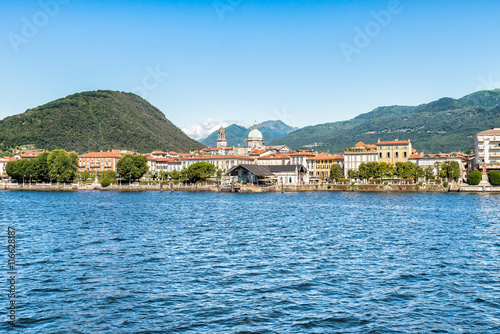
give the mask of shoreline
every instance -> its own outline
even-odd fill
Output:
[[[235,193],[244,193],[311,192],[319,191],[320,192],[360,192],[397,193],[437,193],[456,192],[479,193],[500,193],[500,187],[487,186],[451,185],[445,189],[442,185],[425,185],[421,187],[417,184],[397,184],[387,185],[365,184],[350,185],[340,184],[321,185],[271,186],[265,187],[244,185],[239,187]],[[75,184],[69,185],[22,185],[4,184],[0,189],[4,191],[93,191],[108,191],[131,192],[156,191],[171,192],[179,191],[184,192],[229,192],[215,185],[172,185],[160,187],[159,185],[124,185],[120,186],[116,185],[111,185],[104,188],[99,185],[83,185],[79,186]]]

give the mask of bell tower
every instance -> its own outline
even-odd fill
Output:
[[[224,127],[221,126],[221,127],[218,132],[217,147],[218,148],[223,148],[227,147],[227,141],[225,137],[225,131]]]

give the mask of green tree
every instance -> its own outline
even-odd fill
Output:
[[[421,178],[425,177],[425,173],[426,174],[424,170],[421,166],[417,166],[416,169],[416,176],[417,178]]]
[[[441,169],[440,176],[444,178],[450,178],[456,180],[461,177],[461,171],[459,163],[456,161],[446,161],[441,164]]]
[[[330,179],[337,180],[343,177],[342,173],[342,169],[340,165],[336,163],[333,163],[330,170]]]
[[[351,179],[355,179],[359,178],[359,174],[358,171],[351,169],[349,170],[348,171],[348,178]]]
[[[99,173],[99,177],[98,179],[100,184],[104,187],[106,187],[113,183],[116,179],[117,174],[115,171],[109,170],[110,171],[106,171]]]
[[[488,173],[489,178],[489,182],[493,185],[500,185],[500,171],[494,170]]]
[[[206,181],[207,179],[215,174],[216,170],[215,166],[213,164],[206,162],[196,162],[188,167],[186,170],[186,177],[191,183],[202,182]]]
[[[39,180],[43,182],[48,182],[50,178],[49,174],[50,174],[49,170],[48,159],[49,154],[48,152],[44,152],[36,157],[33,161],[34,161],[32,167],[33,175],[33,179],[35,180]]]
[[[54,150],[47,156],[47,161],[49,176],[52,180],[58,178],[59,181],[66,182],[72,182],[75,178],[78,168],[78,155],[74,153],[69,154],[63,150]]]
[[[172,171],[170,177],[171,175],[172,179],[176,180],[179,179],[180,175],[180,174],[177,170],[173,170],[175,171]]]
[[[126,180],[132,180],[134,181],[140,178],[148,172],[149,168],[147,164],[147,160],[145,156],[137,155],[126,155],[119,159],[117,166],[117,171],[120,176]]]
[[[470,172],[467,178],[467,183],[470,185],[477,185],[481,182],[482,178],[482,176],[481,172],[477,171]]]
[[[219,179],[219,181],[222,177],[223,171],[219,169],[218,169],[216,173],[217,179]]]
[[[427,166],[425,169],[425,176],[428,180],[430,179],[434,179],[435,175],[434,174],[434,167],[432,166]]]

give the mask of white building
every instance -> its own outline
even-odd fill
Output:
[[[466,178],[467,174],[467,169],[465,168],[464,159],[466,155],[458,153],[447,153],[443,154],[412,154],[408,160],[409,161],[420,167],[424,170],[430,166],[433,168],[433,173],[438,176],[438,171],[435,165],[437,162],[442,163],[448,161],[455,161],[459,164],[461,172],[461,177],[462,179]]]
[[[484,168],[486,171],[493,170],[500,170],[500,128],[493,128],[493,129],[484,131],[479,133],[475,135],[475,155],[474,168],[482,171]]]
[[[379,162],[379,153],[376,145],[367,145],[362,142],[358,142],[353,148],[347,149],[344,152],[344,176],[347,177],[349,170],[353,170],[357,171],[362,163],[375,162]]]
[[[202,156],[183,158],[181,159],[182,163],[182,169],[186,168],[193,164],[197,162],[206,162],[211,163],[219,170],[227,171],[233,167],[237,166],[241,164],[255,164],[255,160],[252,158],[247,156],[227,155],[220,155],[218,156]]]
[[[248,136],[247,143],[248,147],[251,149],[258,149],[256,150],[264,149],[263,134],[258,130],[256,122],[255,124],[254,122],[254,127],[250,132]]]

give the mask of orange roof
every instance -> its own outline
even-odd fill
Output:
[[[354,147],[364,147],[367,145],[361,141],[357,143],[357,145],[356,143]]]
[[[176,163],[181,163],[182,161],[178,158],[160,158],[155,160],[157,161],[155,162],[159,162]]]
[[[366,148],[369,149],[376,149],[377,147],[377,146],[373,144],[366,145]]]
[[[345,157],[339,154],[332,155],[324,154],[320,154],[314,157],[306,159],[309,160],[343,160],[344,158]]]
[[[202,160],[221,159],[239,159],[250,160],[254,160],[253,158],[245,156],[229,155],[217,155],[215,156],[210,156],[190,157],[182,159],[184,160]]]
[[[306,151],[299,151],[294,153],[288,154],[291,156],[314,156],[314,154]]]
[[[290,156],[285,154],[275,154],[277,155],[272,155],[264,156],[256,159],[261,160],[273,160],[286,159],[290,159]]]
[[[108,152],[91,152],[78,156],[81,158],[102,158],[100,157],[107,158],[121,158],[122,156],[122,155],[118,153]]]
[[[419,154],[413,154],[408,158],[413,159],[420,158],[423,157]]]
[[[405,145],[409,144],[409,141],[381,141],[377,143],[377,146],[386,145],[390,145],[407,144]]]
[[[191,155],[188,153],[179,153],[177,154],[181,157],[188,157]]]
[[[252,149],[250,153],[250,155],[259,155],[267,151],[265,150],[260,150]]]

